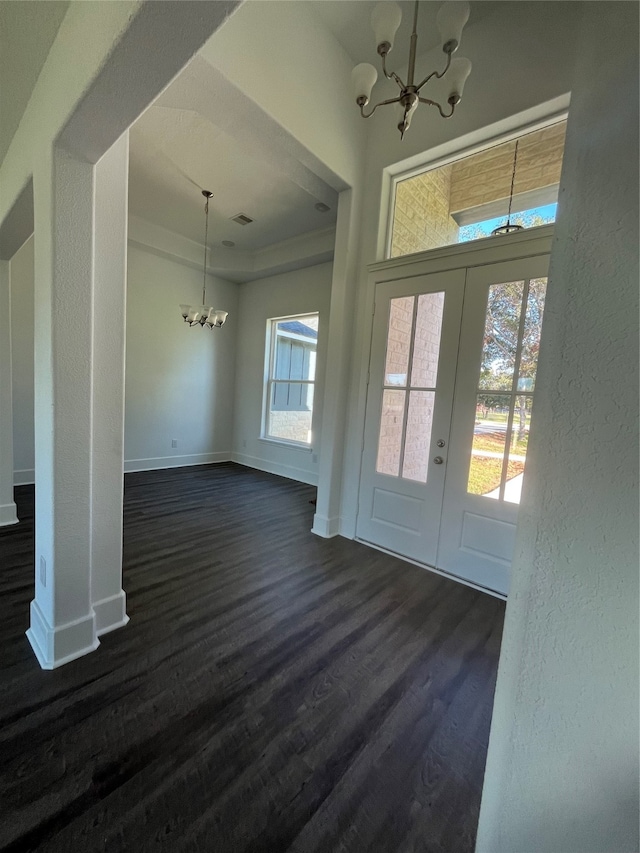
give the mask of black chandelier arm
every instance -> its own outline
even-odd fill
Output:
[[[452,58],[452,53],[447,52],[447,60],[445,68],[440,72],[435,71],[431,73],[415,88],[419,91],[427,82],[433,78],[440,79],[445,75],[449,68],[451,64]]]
[[[430,99],[419,97],[419,101],[424,104],[431,105],[437,107],[442,118],[449,118],[453,115],[455,108],[455,104],[450,104],[451,109],[449,113],[445,113],[442,108],[440,104]]]
[[[368,114],[364,112],[364,105],[360,104],[360,110],[362,118],[368,118],[372,116],[378,107],[389,104],[399,103],[402,98],[398,97],[397,98],[389,99],[382,101],[375,105],[371,111]]]
[[[405,88],[405,85],[400,77],[396,73],[392,71],[388,73],[386,66],[386,54],[381,54],[381,61],[382,69],[384,74],[387,79],[393,79],[397,84],[401,90]]]

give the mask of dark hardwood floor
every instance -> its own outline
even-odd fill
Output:
[[[21,524],[0,531],[0,672],[0,850],[66,853],[172,851],[295,853],[473,851],[490,722],[504,607],[502,602],[351,541],[321,539],[311,534],[313,488],[232,464],[127,475],[125,489],[124,587],[128,596],[129,626],[104,637],[97,652],[52,672],[41,672],[24,635],[33,588],[33,488],[17,489]]]

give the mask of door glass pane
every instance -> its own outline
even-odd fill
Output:
[[[378,473],[398,476],[400,463],[404,417],[405,400],[406,392],[402,390],[386,389],[383,393],[382,411],[379,436],[376,469]]]
[[[528,442],[532,400],[531,396],[519,395],[515,397],[515,406],[511,434],[509,442],[509,453],[504,494],[504,500],[513,503],[519,503],[521,492]]]
[[[412,360],[411,387],[434,388],[436,384],[444,303],[444,292],[421,294],[418,298],[413,356]]]
[[[384,385],[392,385],[407,386],[407,378],[415,296],[390,299],[389,322],[387,340]]]
[[[544,309],[547,278],[530,280],[525,317],[517,391],[530,392],[534,391],[542,321]]]
[[[478,394],[476,405],[476,416],[467,489],[468,493],[499,499],[502,473],[505,452],[509,410],[511,395],[500,395]]]
[[[402,473],[403,478],[424,482],[427,481],[435,392],[431,391],[415,391],[410,391]]]
[[[479,388],[490,390],[512,390],[520,324],[521,308],[524,286],[524,281],[517,281],[492,285],[489,290],[484,336]]]

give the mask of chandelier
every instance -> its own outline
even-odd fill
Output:
[[[394,80],[401,92],[397,97],[381,101],[374,106],[368,114],[364,109],[369,102],[372,89],[378,77],[375,67],[368,63],[361,63],[353,69],[352,80],[355,97],[363,118],[370,118],[379,106],[398,103],[403,111],[398,127],[402,139],[410,124],[413,114],[420,102],[436,107],[443,118],[450,118],[461,99],[465,82],[471,70],[471,62],[465,58],[451,58],[459,45],[463,28],[469,18],[469,3],[452,0],[444,3],[437,15],[437,24],[442,40],[442,49],[447,56],[446,65],[441,72],[433,71],[416,85],[415,80],[417,41],[418,0],[415,4],[406,83],[395,72],[387,70],[386,59],[393,46],[393,41],[401,21],[402,13],[397,2],[382,2],[375,5],[371,18],[371,23],[376,37],[377,51],[381,58],[382,71],[387,79]],[[440,79],[447,73],[450,86],[447,102],[450,108],[447,113],[437,101],[420,96],[421,89],[433,78]]]
[[[206,305],[207,248],[208,238],[208,230],[209,200],[214,194],[207,190],[202,190],[202,195],[206,198],[205,207],[205,232],[203,278],[202,305],[198,306],[194,306],[183,304],[180,307],[183,319],[192,327],[198,325],[210,328],[217,327],[222,327],[226,320],[228,312],[210,307]]]

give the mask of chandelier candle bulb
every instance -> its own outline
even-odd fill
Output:
[[[459,103],[463,93],[465,83],[472,69],[472,64],[470,60],[464,57],[457,57],[452,60],[447,77],[450,85],[450,95],[448,101],[451,105]]]
[[[375,35],[377,48],[379,53],[387,53],[391,51],[396,33],[400,25],[402,17],[402,13],[398,3],[388,0],[388,2],[380,2],[374,7],[371,17],[371,25]]]
[[[412,32],[410,40],[406,82],[395,72],[387,69],[387,56],[401,20],[401,10],[396,2],[377,3],[372,15],[372,24],[375,34],[383,73],[386,79],[394,81],[399,89],[399,95],[378,102],[366,113],[365,108],[369,102],[372,90],[377,78],[376,68],[367,63],[358,64],[352,71],[352,83],[357,104],[362,118],[370,118],[381,105],[399,105],[402,111],[401,117],[397,124],[402,140],[410,125],[413,114],[420,103],[435,107],[442,118],[450,118],[461,98],[464,83],[471,70],[471,63],[467,59],[452,60],[452,55],[459,45],[462,30],[469,16],[469,3],[449,0],[441,8],[438,14],[438,25],[444,40],[443,49],[446,55],[446,62],[442,70],[433,70],[417,84],[415,76],[418,53],[418,26],[419,0],[415,0]],[[454,72],[447,79],[451,81],[450,95],[447,102],[449,109],[436,101],[421,95],[421,91],[429,81],[442,79],[451,68]]]
[[[451,54],[458,48],[460,43],[463,29],[468,20],[470,12],[469,3],[464,0],[447,0],[439,10],[436,19],[437,26],[440,33],[444,52]]]
[[[377,79],[378,73],[374,66],[368,63],[361,63],[352,70],[352,84],[356,102],[360,105],[366,106],[370,98],[372,89]]]

